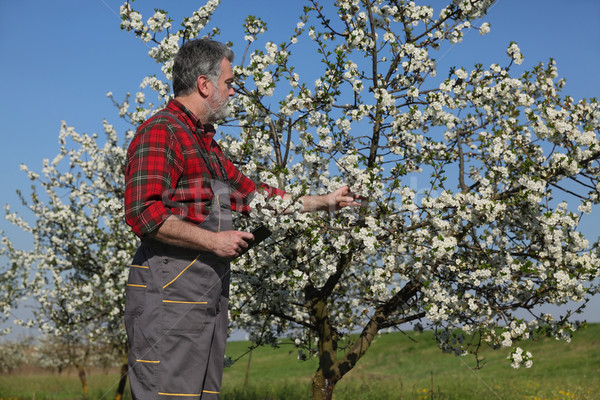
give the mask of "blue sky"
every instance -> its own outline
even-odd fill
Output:
[[[159,72],[158,67],[147,55],[149,47],[129,33],[120,30],[118,11],[122,0],[0,0],[0,75],[3,79],[0,101],[0,131],[3,143],[0,147],[0,167],[3,187],[0,193],[0,205],[11,204],[13,209],[19,209],[16,189],[23,189],[26,194],[30,183],[19,167],[22,162],[35,171],[40,171],[43,158],[53,158],[59,150],[57,139],[62,119],[81,133],[101,133],[103,119],[118,125],[118,114],[106,94],[110,90],[118,100],[127,92],[135,93],[144,76]],[[466,36],[464,43],[451,48],[441,56],[438,74],[445,75],[444,66],[464,66],[468,69],[479,61],[485,66],[496,62],[506,64],[505,51],[510,41],[517,42],[526,58],[523,67],[528,68],[551,57],[557,60],[559,75],[567,80],[565,92],[576,99],[600,96],[600,25],[597,21],[600,16],[600,0],[498,0],[483,20],[491,23],[491,34],[482,37],[473,31]],[[240,41],[242,37],[241,23],[248,13],[264,17],[270,29],[287,34],[295,25],[303,2],[275,0],[224,0],[215,15],[212,26],[219,26],[226,40]],[[173,17],[175,23],[198,8],[202,1],[180,0],[174,2],[139,0],[133,5],[141,10],[145,21],[152,13],[154,8],[165,8]],[[0,229],[22,247],[30,247],[28,237],[1,218]],[[588,235],[598,235],[595,226],[600,222],[599,213],[594,215],[583,228]],[[597,299],[585,316],[591,321],[600,321],[600,301]],[[431,0],[433,4],[439,9],[440,0]]]

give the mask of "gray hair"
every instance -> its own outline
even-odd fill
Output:
[[[221,73],[220,65],[224,57],[233,64],[234,52],[222,43],[204,38],[189,41],[183,44],[176,55],[174,61],[172,73],[173,90],[175,96],[185,96],[190,94],[196,90],[197,78],[202,75],[207,76],[215,85]]]

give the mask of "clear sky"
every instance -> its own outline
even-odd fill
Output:
[[[2,188],[0,192],[0,205],[9,204],[20,211],[16,190],[21,189],[27,194],[30,183],[19,167],[22,162],[35,171],[40,171],[43,158],[53,158],[59,151],[58,138],[61,119],[81,133],[102,133],[102,120],[106,119],[119,127],[118,113],[106,95],[109,90],[120,100],[128,91],[134,94],[145,76],[160,72],[157,65],[147,55],[149,48],[131,34],[120,30],[119,7],[125,0],[0,0],[0,74],[2,78],[0,102],[0,131],[3,144],[0,148],[0,165]],[[546,61],[551,57],[557,60],[559,75],[567,80],[565,92],[576,99],[600,97],[600,23],[600,0],[498,0],[483,20],[491,23],[491,33],[482,37],[474,31],[468,34],[463,43],[453,47],[441,56],[440,65],[469,67],[480,61],[485,67],[495,62],[506,65],[505,51],[510,41],[517,42],[526,58],[523,67],[529,69],[539,61]],[[288,35],[296,24],[296,18],[305,2],[298,0],[223,0],[210,26],[218,26],[224,34],[223,40],[241,41],[243,37],[241,25],[245,16],[251,14],[263,17],[269,28]],[[191,15],[203,2],[198,0],[179,0],[175,2],[139,0],[133,6],[141,11],[144,21],[153,14],[153,8],[164,8],[171,14],[177,27],[182,17]],[[31,247],[27,237],[0,217],[0,229],[22,247]],[[600,210],[596,209],[583,230],[590,237],[598,236],[597,226],[600,222]],[[596,300],[585,315],[589,321],[600,321],[600,300]],[[419,4],[432,3],[439,11],[441,0],[415,0]],[[446,74],[442,67],[437,74]]]

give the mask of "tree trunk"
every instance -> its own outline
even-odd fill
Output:
[[[85,370],[83,366],[77,365],[76,367],[78,371],[79,378],[81,382],[83,391],[83,400],[88,399],[89,389]]]
[[[128,367],[128,363],[123,363],[121,369],[121,374],[118,387],[115,396],[115,400],[121,400],[123,397],[123,395],[127,379]]]
[[[245,376],[244,385],[244,389],[247,390],[248,390],[249,380],[249,373],[251,364],[252,354],[252,350],[250,350],[248,358],[248,361]]]
[[[319,368],[316,372],[313,378],[312,387],[312,400],[332,400],[334,387],[337,382],[332,379],[325,378],[322,368]]]

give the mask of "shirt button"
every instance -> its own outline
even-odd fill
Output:
[[[164,264],[168,264],[168,262],[169,262],[167,258],[164,258],[163,261]]]

